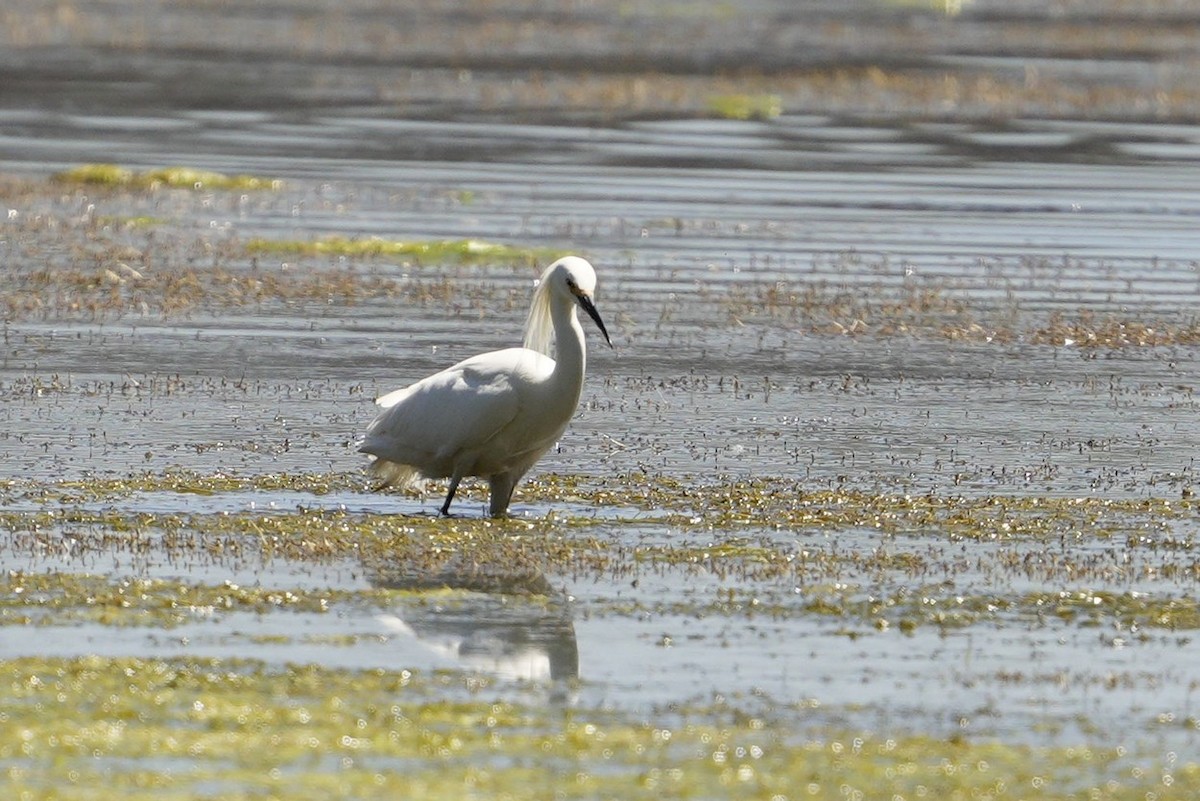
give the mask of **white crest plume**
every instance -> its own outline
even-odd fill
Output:
[[[551,357],[552,344],[554,340],[554,331],[551,316],[551,283],[548,279],[553,265],[538,279],[527,318],[523,343],[525,347]]]

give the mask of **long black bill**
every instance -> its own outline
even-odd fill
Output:
[[[586,295],[578,294],[576,297],[580,305],[596,324],[603,335],[607,344],[612,348],[613,346],[605,326],[599,314],[590,298]]]

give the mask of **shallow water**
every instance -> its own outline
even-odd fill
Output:
[[[371,398],[467,355],[516,341],[535,270],[522,267],[425,267],[381,259],[247,257],[238,246],[255,237],[308,240],[326,236],[481,240],[580,251],[599,267],[598,303],[617,348],[593,347],[580,415],[537,470],[612,484],[642,474],[699,489],[762,476],[796,480],[800,493],[831,489],[947,497],[1185,499],[1193,488],[1198,376],[1195,339],[1154,346],[1091,347],[1054,316],[1168,329],[1193,325],[1200,292],[1200,126],[1176,120],[1056,118],[1033,106],[1001,123],[963,113],[850,113],[793,106],[769,121],[711,119],[695,113],[501,112],[460,96],[404,106],[379,87],[388,65],[300,56],[256,86],[205,81],[178,94],[165,89],[183,57],[136,46],[101,48],[73,27],[50,68],[34,68],[42,44],[9,52],[4,68],[28,77],[0,102],[0,171],[37,182],[79,162],[114,162],[137,169],[171,164],[283,178],[280,192],[123,191],[43,185],[7,198],[0,263],[6,271],[114,263],[110,247],[133,247],[139,269],[166,271],[211,262],[270,272],[352,269],[409,287],[448,283],[451,296],[197,307],[178,315],[42,313],[6,320],[0,371],[0,482],[7,482],[6,511],[27,514],[47,506],[33,488],[62,481],[187,471],[207,474],[348,473],[361,467],[352,443],[372,415]],[[221,614],[167,630],[82,623],[0,627],[4,654],[256,655],[268,661],[499,673],[512,693],[559,698],[557,680],[578,675],[572,701],[650,712],[712,696],[771,698],[783,709],[818,709],[796,726],[830,723],[1038,743],[1135,741],[1195,748],[1191,633],[999,614],[968,626],[911,630],[811,614],[800,605],[833,583],[888,597],[938,586],[941,596],[1092,590],[1188,599],[1195,594],[1195,569],[1167,576],[1169,558],[1087,529],[1056,553],[1112,566],[1075,579],[1050,569],[1006,570],[1002,558],[1054,559],[1047,541],[960,542],[939,529],[889,538],[874,529],[778,530],[769,522],[710,534],[711,542],[759,538],[775,546],[864,557],[883,549],[926,562],[933,576],[863,570],[756,581],[699,567],[639,565],[629,574],[548,575],[550,604],[469,589],[449,603],[419,597],[390,609]],[[362,590],[369,584],[353,560],[197,559],[85,549],[31,554],[14,532],[0,554],[5,570],[141,575],[195,583]],[[425,519],[437,503],[369,494],[363,486],[322,495],[286,490],[195,494],[155,491],[61,503],[63,509],[128,515],[286,515],[300,508]],[[587,519],[590,533],[618,547],[707,545],[661,509],[519,497],[517,517]],[[1149,516],[1121,524],[1120,534],[1176,537],[1179,563],[1194,566],[1195,520],[1186,515],[1166,523]],[[1100,62],[1035,63],[1044,73],[1109,72],[1137,87],[1150,68],[1116,53]],[[1030,69],[1018,59],[950,56],[934,48],[924,58],[972,69]],[[983,2],[959,31],[976,48],[980,28],[1016,23]],[[733,591],[755,593],[773,614],[715,606]],[[106,222],[144,215],[163,220],[148,231]],[[210,64],[238,50],[238,37],[195,59]],[[456,511],[471,519],[483,510],[479,495],[461,499]],[[62,525],[64,542],[104,526]],[[502,76],[524,81],[521,69],[492,66]],[[357,3],[347,25],[372,13]],[[810,303],[778,300],[812,290]],[[80,80],[99,64],[98,83]]]

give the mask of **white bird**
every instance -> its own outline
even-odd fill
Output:
[[[592,300],[597,278],[589,261],[570,255],[551,264],[540,277],[527,319],[523,346],[480,354],[375,400],[383,410],[370,424],[359,450],[374,457],[369,470],[382,481],[377,488],[418,489],[426,479],[450,478],[449,489],[440,513],[447,516],[456,491],[464,476],[486,477],[490,487],[490,515],[505,515],[516,483],[562,435],[577,407],[585,373],[586,355],[584,335],[575,310],[580,307],[594,320],[610,347],[612,343]],[[549,357],[552,338],[555,344],[556,358]]]

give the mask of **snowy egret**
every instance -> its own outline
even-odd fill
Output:
[[[578,405],[585,371],[586,356],[584,334],[575,310],[580,307],[593,319],[611,348],[611,341],[592,299],[597,280],[592,266],[582,258],[569,255],[551,264],[541,275],[528,315],[523,346],[480,354],[375,400],[383,410],[369,426],[359,450],[374,457],[370,470],[381,482],[379,487],[417,488],[427,479],[450,478],[449,489],[440,513],[447,515],[460,481],[469,475],[489,480],[491,516],[505,515],[516,483],[561,436]],[[549,356],[552,339],[555,344],[555,359]]]

